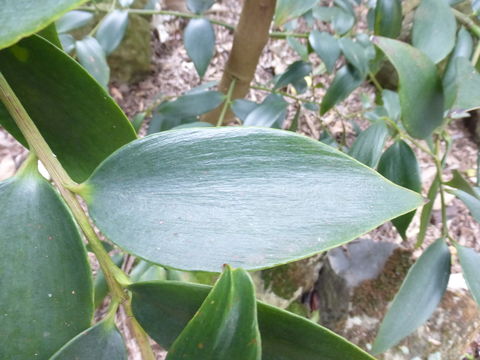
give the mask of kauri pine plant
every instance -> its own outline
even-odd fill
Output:
[[[449,182],[443,179],[444,160],[452,143],[446,128],[451,121],[480,106],[480,77],[474,67],[478,60],[480,30],[472,18],[450,7],[446,0],[422,0],[416,12],[411,45],[395,39],[401,32],[402,9],[400,0],[378,0],[369,13],[374,37],[354,32],[356,1],[336,0],[328,8],[318,1],[246,0],[236,32],[231,56],[217,91],[208,90],[211,84],[152,109],[151,135],[139,140],[131,124],[107,93],[108,73],[105,56],[120,44],[131,13],[179,15],[191,19],[184,33],[185,46],[200,76],[204,75],[213,53],[215,38],[212,24],[234,28],[204,15],[214,1],[187,1],[191,14],[129,9],[132,1],[115,1],[105,10],[96,3],[70,13],[85,2],[80,0],[5,0],[0,11],[0,124],[31,152],[15,176],[0,183],[0,359],[127,359],[124,341],[114,322],[118,307],[123,307],[143,359],[154,359],[149,337],[168,350],[167,359],[366,360],[374,357],[328,330],[308,320],[256,300],[249,271],[274,267],[340,246],[391,219],[403,237],[416,208],[424,204],[418,244],[422,244],[436,195],[442,197],[442,238],[430,245],[412,268],[383,323],[372,351],[379,354],[397,343],[427,319],[442,297],[450,272],[450,254],[447,242],[456,247],[467,282],[476,300],[480,299],[477,252],[459,245],[447,231],[444,191],[454,192],[479,219],[480,195],[458,172]],[[360,134],[350,149],[331,140],[335,148],[295,133],[268,127],[282,127],[287,107],[284,97],[294,99],[298,117],[301,109],[326,113],[368,78],[377,85],[379,105],[364,114],[373,124]],[[269,86],[254,86],[272,93],[260,105],[242,99],[250,87],[260,53],[269,37],[287,40],[301,57]],[[141,281],[141,276],[124,273],[108,253],[92,223],[107,240],[146,263],[187,272],[221,273],[213,287],[174,280]],[[100,321],[93,323],[93,311],[102,299],[94,290],[86,249],[95,254],[110,296],[109,309]],[[413,146],[429,154],[438,168],[426,202],[420,194],[421,184]],[[302,98],[313,76],[326,72],[336,74],[321,103],[313,96]],[[374,76],[386,59],[397,69],[399,92],[383,90]],[[67,34],[96,10],[108,13],[86,38],[77,40]],[[295,33],[295,20],[302,17],[312,29],[307,33]],[[234,115],[250,127],[221,127]],[[332,34],[314,29],[316,20],[331,24]],[[314,68],[307,59],[312,51],[322,59],[321,68]],[[53,180],[48,181],[37,171],[40,160]],[[273,17],[275,26],[287,32],[268,32]],[[244,36],[249,29],[259,33],[251,39]],[[67,53],[72,51],[89,72]],[[238,65],[242,55],[249,66]],[[457,30],[456,19],[467,27]],[[57,23],[62,43],[53,22],[63,16]],[[478,1],[473,1],[473,12],[478,11]],[[389,137],[392,145],[383,151]],[[164,131],[178,125],[184,128]]]

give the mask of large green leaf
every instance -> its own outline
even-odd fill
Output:
[[[375,35],[383,36],[390,38],[396,38],[400,35],[402,23],[402,7],[401,0],[378,0],[376,4],[374,16],[374,31]]]
[[[408,144],[401,140],[396,142],[385,151],[380,160],[378,166],[378,172],[393,182],[401,186],[412,190],[416,192],[421,192],[422,187],[419,166],[415,154]],[[392,222],[397,229],[402,238],[406,239],[406,231],[415,214],[415,210],[402,216],[392,220]]]
[[[306,319],[263,303],[257,301],[258,321],[261,335],[262,355],[262,360],[319,360],[374,360],[371,356],[327,329],[320,326]],[[211,288],[207,286],[172,281],[139,283],[129,286],[133,293],[132,305],[134,314],[142,326],[154,340],[164,347],[168,349],[200,307],[207,296]]]
[[[1,4],[0,19],[0,23],[2,27],[0,34],[0,50],[15,43],[22,38],[35,33],[39,31],[68,11],[82,4],[86,0],[45,0],[41,2],[26,0],[3,0]]]
[[[191,19],[184,31],[184,46],[189,56],[192,60],[199,76],[203,77],[214,54],[215,50],[215,33],[212,25],[209,20],[202,18]]]
[[[375,37],[374,42],[385,54],[397,70],[399,77],[399,94],[402,111],[402,121],[404,126],[408,133],[414,137],[422,139],[427,137],[442,123],[443,117],[443,96],[442,83],[439,77],[434,63],[425,55],[420,51],[407,44],[396,40],[380,37]]]
[[[320,58],[324,63],[327,70],[330,74],[334,70],[336,62],[340,55],[340,48],[338,42],[339,41],[327,32],[320,32],[317,30],[312,30],[309,35],[309,42],[311,46],[315,52]]]
[[[98,360],[127,360],[127,354],[124,342],[122,337],[115,325],[115,313],[113,312],[100,322],[79,334],[63,346],[50,360],[89,360],[93,359]]]
[[[69,56],[52,44],[37,35],[23,40],[11,47],[0,52],[0,70],[7,80],[59,160],[73,179],[77,181],[84,181],[98,165],[104,159],[118,148],[136,138],[134,130],[121,110],[102,88]],[[0,123],[25,146],[26,142],[12,118],[2,116]]]
[[[294,18],[298,17],[302,15],[313,8],[319,0],[304,0],[300,1],[296,0],[277,0],[276,3],[276,7],[274,19],[274,26],[280,26],[284,24]]]
[[[254,288],[253,284],[248,274],[240,269],[233,270],[226,266],[222,275],[208,295],[194,316],[189,322],[170,348],[168,353],[167,360],[202,359],[261,360],[261,347],[260,335],[257,322],[257,312]]]
[[[428,56],[433,62],[437,63],[444,59],[451,51],[454,47],[455,43],[456,27],[455,17],[447,1],[448,0],[421,0],[420,4],[415,13],[414,23],[412,31],[412,44]]]
[[[480,304],[480,275],[479,270],[480,258],[480,254],[473,249],[458,245],[456,245],[458,255],[465,279],[473,297],[476,301],[479,306]]]
[[[47,359],[66,342],[81,331],[89,327],[93,312],[93,299],[91,273],[82,240],[69,211],[50,184],[36,171],[36,159],[29,159],[28,165],[16,176],[0,183],[0,205],[2,212],[0,219],[0,241],[1,245],[0,258],[0,302],[1,314],[0,359]]]
[[[378,334],[372,349],[372,353],[377,354],[384,352],[389,348],[395,345],[421,325],[429,318],[439,303],[447,287],[450,272],[451,256],[447,245],[443,239],[438,239],[431,245],[426,250],[412,267],[409,271],[399,291],[395,297],[382,323]]]
[[[185,129],[155,134],[127,145],[102,164],[84,186],[82,193],[89,205],[90,213],[106,236],[122,248],[148,260],[166,266],[188,270],[220,271],[223,264],[252,269],[265,268],[308,256],[347,242],[390,219],[412,210],[423,202],[419,195],[390,183],[371,170],[338,151],[314,140],[290,132],[268,129],[239,127],[220,129]],[[362,184],[361,192],[357,184]]]
[[[457,84],[457,88],[456,99],[452,107],[452,109],[456,110],[469,111],[480,108],[480,75],[474,67],[470,63],[467,58],[460,57],[455,60],[456,66],[456,70],[457,76],[456,80]]]
[[[366,165],[372,168],[376,168],[381,156],[383,148],[388,136],[388,129],[382,121],[372,125],[360,134],[353,144],[349,151],[349,155]]]

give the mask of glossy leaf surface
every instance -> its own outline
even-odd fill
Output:
[[[186,326],[169,350],[166,360],[197,359],[206,359],[261,360],[261,343],[257,320],[257,309],[253,284],[247,272],[240,269],[233,270],[226,266],[221,276],[196,313]]]
[[[464,276],[470,291],[477,304],[480,305],[480,277],[479,270],[480,258],[480,254],[473,249],[458,245],[456,245],[458,255]]]
[[[421,0],[420,4],[415,13],[414,23],[412,31],[412,44],[428,56],[433,62],[437,63],[444,59],[451,51],[454,47],[456,34],[456,24],[455,17],[447,1],[445,0]]]
[[[398,141],[388,148],[382,156],[378,165],[378,172],[396,184],[414,191],[420,193],[422,188],[421,183],[420,172],[417,160],[415,154],[408,144],[403,141]],[[392,220],[392,222],[395,226],[404,240],[406,237],[406,231],[416,212],[414,211]]]
[[[385,351],[396,344],[411,333],[426,321],[431,315],[439,303],[447,287],[450,272],[451,256],[447,245],[443,239],[438,239],[431,245],[425,251],[409,271],[400,289],[389,308],[387,313],[382,323],[378,334],[373,346],[372,353],[377,354],[381,353]]]
[[[199,76],[203,77],[214,54],[215,50],[215,33],[212,24],[207,19],[201,18],[196,19],[191,19],[184,31],[184,46],[189,56],[192,60]]]
[[[41,2],[26,0],[4,0],[1,5],[0,18],[0,23],[2,27],[0,34],[0,50],[17,42],[22,38],[33,34],[39,31],[61,16],[61,15],[85,2],[85,0],[45,0]]]
[[[122,40],[125,34],[127,28],[128,22],[128,12],[120,10],[114,10],[102,19],[95,36],[98,42],[103,49],[106,55],[110,54],[112,52],[118,47]]]
[[[65,343],[81,331],[89,327],[93,312],[92,280],[84,246],[76,225],[66,207],[50,184],[36,171],[36,160],[31,159],[28,167],[16,176],[0,183],[0,205],[3,210],[0,220],[0,229],[2,248],[0,255],[0,297],[2,325],[0,340],[0,359],[47,359]]]
[[[133,142],[120,150],[100,166],[83,189],[91,214],[104,234],[119,246],[154,263],[186,270],[201,270],[218,272],[225,263],[250,269],[265,268],[304,257],[347,242],[392,218],[412,210],[421,204],[421,196],[386,181],[375,172],[337,151],[316,141],[286,131],[241,127],[220,129],[187,129],[161,133]],[[358,183],[362,183],[362,192],[358,191]],[[131,208],[139,209],[133,214]]]
[[[62,347],[50,360],[89,360],[93,359],[98,360],[127,360],[127,354],[125,345],[122,336],[115,325],[114,320],[114,314],[110,314],[107,318],[96,324],[78,335]]]
[[[96,38],[88,36],[83,39],[75,42],[75,48],[78,59],[80,63],[90,74],[101,85],[106,89],[110,78],[110,69],[106,60],[106,54]]]
[[[296,0],[277,0],[276,3],[276,8],[275,12],[274,21],[275,26],[280,26],[292,19],[298,17],[302,15],[314,7],[318,0],[304,0],[300,1]]]
[[[262,360],[346,360],[373,360],[372,357],[332,332],[304,318],[257,301],[258,321],[261,335],[262,355]],[[132,304],[134,315],[150,336],[162,346],[168,349],[199,308],[211,289],[207,286],[170,281],[166,282],[138,283],[129,286],[133,293]]]
[[[400,35],[402,23],[402,7],[401,0],[377,0],[374,16],[374,31],[375,35],[383,36],[390,38],[396,38]]]
[[[452,107],[452,109],[456,110],[469,111],[480,108],[480,75],[474,67],[470,63],[467,58],[456,58],[457,80],[457,90],[456,99]]]
[[[309,42],[311,46],[315,52],[320,58],[324,63],[328,72],[330,73],[334,70],[336,62],[340,55],[340,48],[337,40],[333,36],[326,32],[320,32],[317,30],[312,30],[309,35]]]
[[[76,29],[86,25],[93,20],[94,14],[90,12],[84,11],[74,10],[67,13],[55,22],[57,29],[58,33],[65,33]]]
[[[386,126],[383,122],[379,122],[372,125],[361,133],[355,141],[349,151],[349,155],[366,165],[372,168],[376,168],[381,156],[383,148],[388,136],[388,130]]]
[[[402,111],[402,123],[409,134],[414,137],[422,139],[427,137],[442,123],[443,117],[443,92],[441,80],[437,74],[437,70],[434,64],[428,57],[418,50],[405,43],[399,41],[381,37],[376,37],[373,42],[382,50],[398,72],[399,80],[399,94]]]
[[[23,40],[14,47],[0,51],[0,67],[3,74],[49,145],[72,178],[79,182],[85,180],[104,158],[121,146],[135,139],[136,135],[128,120],[120,109],[108,95],[85,71],[79,64],[58,48],[38,36],[34,36]],[[26,142],[11,117],[0,117],[1,124],[25,146]]]

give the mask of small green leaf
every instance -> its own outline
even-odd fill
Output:
[[[428,202],[424,205],[420,217],[420,222],[419,231],[417,237],[416,248],[420,247],[423,243],[425,238],[426,232],[431,220],[431,216],[435,199],[438,193],[439,187],[439,182],[437,176],[433,181],[427,195]]]
[[[458,198],[466,205],[470,212],[473,218],[478,222],[480,222],[480,200],[476,197],[473,196],[468,193],[461,190],[455,190],[453,192],[457,198]]]
[[[108,55],[114,51],[118,47],[122,40],[125,34],[127,28],[128,22],[128,11],[124,10],[114,10],[106,16],[103,19],[100,24],[95,36],[98,42],[103,49],[106,55]]]
[[[45,0],[41,2],[26,0],[5,0],[1,3],[2,8],[0,12],[0,23],[2,27],[0,34],[0,49],[5,48],[17,42],[22,38],[29,36],[39,31],[68,11],[81,5],[86,0]]]
[[[332,83],[328,89],[322,101],[320,110],[320,114],[323,115],[328,111],[334,106],[348,97],[363,81],[363,76],[354,68],[350,66],[346,65],[338,70]]]
[[[106,54],[96,39],[92,37],[88,36],[83,39],[75,43],[76,54],[80,63],[97,81],[101,85],[105,88],[107,88],[110,76],[110,70],[106,60]]]
[[[104,234],[117,245],[151,262],[179,269],[218,272],[225,263],[250,269],[264,268],[291,261],[343,244],[393,218],[410,211],[421,204],[422,200],[419,195],[389,182],[370,169],[338,151],[309,138],[291,132],[259,128],[232,127],[208,129],[186,129],[159,133],[131,143],[105,161],[83,187],[91,215]],[[362,183],[362,192],[358,191],[358,183]]]
[[[58,34],[66,33],[89,24],[93,19],[94,15],[93,13],[85,11],[74,10],[67,13],[55,22]]]
[[[381,156],[383,148],[388,136],[388,129],[383,122],[379,122],[372,125],[360,134],[353,144],[349,151],[349,155],[368,166],[372,168],[376,168]]]
[[[341,49],[348,63],[357,69],[361,76],[365,76],[368,72],[368,59],[366,54],[366,50],[361,44],[354,42],[352,39],[344,37],[346,38],[342,38],[338,41]]]
[[[474,67],[470,63],[467,58],[459,57],[455,60],[456,66],[457,92],[455,101],[452,107],[453,110],[471,111],[480,108],[480,97],[477,95],[480,94],[480,75]]]
[[[337,7],[337,11],[333,13],[332,20],[332,25],[334,30],[337,34],[342,35],[346,34],[347,32],[351,30],[355,23],[355,15],[352,9],[348,6],[348,2],[342,1],[343,6]],[[334,2],[338,5],[338,1]]]
[[[7,49],[0,51],[0,65],[1,71],[31,117],[38,129],[71,177],[78,182],[84,181],[101,161],[118,148],[136,138],[135,132],[127,119],[118,106],[108,95],[86,72],[76,61],[52,44],[38,36],[32,36]],[[8,117],[0,117],[0,123],[26,147],[27,143],[12,118]]]
[[[145,112],[141,112],[139,113],[138,113],[132,118],[131,122],[134,129],[137,135],[144,121],[147,114]]]
[[[416,10],[412,32],[412,44],[428,56],[434,63],[438,63],[448,55],[454,47],[455,43],[456,25],[455,17],[449,5],[446,0],[421,0],[420,5]]]
[[[451,256],[447,245],[443,239],[438,239],[433,244],[428,247],[409,271],[400,289],[389,308],[387,313],[381,325],[372,349],[372,354],[380,354],[395,345],[425,322],[431,315],[439,303],[447,287],[448,281],[450,274]]]
[[[385,54],[392,63],[397,71],[399,76],[399,94],[402,111],[402,122],[405,128],[410,135],[416,138],[423,139],[429,136],[443,122],[443,104],[444,102],[442,84],[437,72],[435,65],[429,58],[420,51],[407,44],[396,40],[379,37],[375,37],[374,42]]]
[[[279,89],[288,85],[295,83],[310,74],[312,70],[312,67],[310,63],[306,62],[300,60],[295,62],[288,66],[287,70],[281,75],[274,86],[274,90]]]
[[[60,39],[61,46],[66,53],[71,53],[75,48],[75,41],[76,41],[72,35],[68,34],[60,34],[59,37],[59,41]]]
[[[277,0],[276,3],[276,7],[274,19],[274,26],[278,27],[288,22],[289,21],[302,15],[313,8],[319,0],[304,0],[300,1],[296,0]]]
[[[288,103],[282,98],[278,96],[268,97],[263,103],[259,105],[245,117],[244,126],[259,126],[266,127],[281,128],[286,115],[286,110]]]
[[[374,360],[372,357],[354,345],[330,331],[304,318],[257,301],[258,322],[261,334],[262,360],[346,360]],[[151,337],[163,347],[168,349],[190,320],[195,314],[209,293],[211,288],[207,286],[171,281],[132,284],[129,289],[133,292],[132,305],[133,311],[136,318]]]
[[[315,52],[320,58],[324,63],[327,70],[330,74],[334,70],[336,62],[340,55],[340,48],[337,40],[333,36],[326,32],[320,32],[317,30],[313,30],[309,35],[309,40],[310,44]]]
[[[191,19],[188,24],[184,32],[184,45],[189,56],[192,60],[199,76],[203,77],[214,54],[215,50],[215,33],[212,25],[209,20],[202,18]]]
[[[114,322],[115,317],[115,313],[111,313],[105,319],[79,334],[66,344],[49,359],[52,360],[88,360],[95,359],[127,360],[127,354],[125,345],[123,339]]]
[[[257,309],[253,284],[247,272],[240,269],[232,270],[226,265],[221,276],[196,313],[172,345],[168,352],[167,360],[196,359],[202,359],[261,360],[261,346],[260,335],[257,322]]]
[[[420,172],[417,160],[415,154],[408,144],[402,140],[395,142],[392,146],[388,148],[382,156],[378,165],[378,172],[393,182],[401,186],[417,192],[421,192],[421,183]],[[414,211],[392,220],[392,222],[397,229],[402,238],[406,239],[406,231],[416,212]]]
[[[374,34],[390,38],[396,38],[400,35],[402,24],[402,7],[401,0],[377,0],[374,16]]]
[[[456,189],[461,190],[477,198],[479,198],[478,194],[474,188],[461,174],[458,170],[452,170],[452,175],[453,175],[451,180],[447,182],[445,182],[445,185],[447,185]]]
[[[252,101],[244,99],[237,99],[232,102],[231,109],[237,118],[244,122],[250,112],[251,112],[260,105]]]
[[[215,0],[187,0],[187,6],[189,10],[197,14],[199,14],[203,13],[212,7],[212,6],[215,2]]]
[[[0,295],[1,313],[0,359],[47,359],[66,342],[89,326],[93,315],[93,299],[91,274],[84,246],[76,225],[69,211],[55,189],[36,171],[37,161],[33,158],[29,158],[18,175],[0,183],[0,205],[2,212],[0,219],[0,230],[2,246],[0,254]]]
[[[400,101],[398,93],[390,90],[384,89],[382,92],[382,97],[383,105],[390,119],[396,122],[400,119],[401,115],[401,108]]]
[[[476,252],[472,249],[457,244],[456,247],[458,255],[465,279],[472,295],[479,306],[480,304],[480,277],[479,270],[480,258],[480,254]]]
[[[287,41],[290,46],[301,58],[304,62],[308,62],[308,58],[309,54],[307,45],[303,44],[300,40],[296,38],[291,36],[287,36]]]

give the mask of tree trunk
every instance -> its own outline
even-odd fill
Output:
[[[239,22],[235,31],[232,49],[223,74],[218,90],[226,94],[234,78],[236,80],[232,95],[232,99],[244,98],[248,91],[256,70],[260,56],[269,38],[269,31],[275,10],[276,0],[245,0]],[[221,106],[205,115],[201,120],[216,124],[220,115],[223,104]],[[229,111],[224,119],[224,123],[229,121],[234,115]]]

